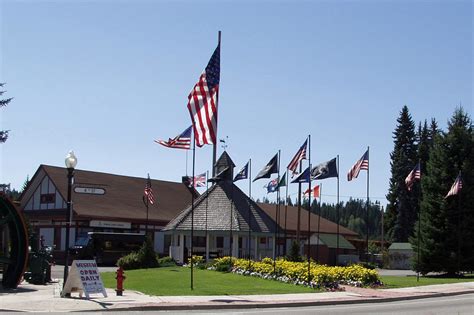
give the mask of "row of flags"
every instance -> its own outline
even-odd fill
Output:
[[[187,107],[193,123],[180,134],[167,140],[153,140],[159,144],[169,148],[190,150],[191,146],[191,135],[194,130],[194,138],[197,146],[201,147],[206,144],[215,144],[217,132],[217,109],[220,78],[220,42],[214,51],[206,67],[188,96],[188,103]],[[292,173],[291,177],[297,176],[290,183],[306,183],[312,180],[319,180],[334,177],[339,177],[336,158],[319,164],[311,168],[309,167],[302,172],[298,173],[298,166],[302,160],[306,159],[308,140],[307,138],[288,165],[287,170]],[[369,170],[369,150],[367,150],[360,159],[352,166],[347,175],[347,180],[350,181],[358,177],[361,170]],[[270,178],[272,174],[279,172],[279,154],[276,154],[256,176],[253,181],[263,178]],[[414,181],[421,179],[421,171],[419,162],[405,180],[408,190],[412,189]],[[286,174],[280,179],[273,179],[265,186],[268,192],[274,192],[286,185]],[[192,187],[205,187],[206,173],[193,177],[189,177],[188,181]],[[462,187],[461,172],[445,198],[458,193]],[[237,174],[234,181],[248,178],[248,162]],[[154,200],[151,188],[151,183],[148,179],[144,194],[152,205]]]
[[[333,177],[339,177],[336,158],[330,160],[319,164],[311,168],[309,166],[302,172],[298,174],[297,167],[300,162],[306,158],[307,139],[301,148],[297,152],[287,167],[288,171],[292,171],[292,177],[298,175],[290,183],[306,183],[312,180],[320,180]],[[367,150],[359,160],[352,166],[347,175],[348,182],[358,177],[360,170],[368,170],[369,164],[369,151]],[[278,167],[278,161],[277,159],[278,155],[275,155],[257,175],[253,181],[255,181],[261,178],[269,178],[273,173],[277,173]]]
[[[414,184],[415,180],[421,180],[421,166],[419,161],[405,179],[405,183],[409,192],[412,188]],[[444,196],[445,199],[451,196],[459,194],[462,188],[462,181],[463,183],[462,176],[461,171],[460,171],[449,191],[445,197]]]

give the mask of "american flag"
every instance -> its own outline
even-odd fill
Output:
[[[191,138],[192,126],[190,126],[184,131],[179,135],[172,139],[170,137],[168,141],[160,140],[154,140],[154,143],[155,142],[169,148],[186,149],[190,149],[191,142]]]
[[[461,172],[459,172],[459,174],[456,179],[448,193],[445,198],[448,198],[449,196],[456,195],[459,193],[462,188],[462,179]]]
[[[147,199],[149,203],[153,205],[155,201],[155,200],[151,186],[151,182],[149,174],[148,175],[148,176],[146,184],[144,191],[144,195]]]
[[[408,191],[411,191],[413,185],[415,180],[417,179],[420,180],[421,178],[421,170],[420,163],[418,162],[414,169],[409,173],[405,180],[405,182],[407,186]]]
[[[357,178],[359,174],[360,170],[368,170],[369,166],[369,151],[367,150],[361,158],[354,164],[349,172],[348,171],[347,178],[350,182],[353,178]]]
[[[307,139],[297,152],[289,164],[287,168],[292,171],[292,175],[293,177],[297,173],[297,167],[301,160],[306,159]]]
[[[218,45],[213,54],[207,66],[201,75],[198,81],[191,92],[188,97],[188,107],[193,125],[196,144],[200,147],[206,144],[216,144],[217,124],[217,103],[220,77],[220,45]]]

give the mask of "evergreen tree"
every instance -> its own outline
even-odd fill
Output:
[[[458,262],[461,270],[474,270],[474,264],[474,219],[474,189],[472,188],[474,175],[474,135],[472,121],[462,108],[458,108],[448,123],[448,131],[434,136],[434,145],[430,152],[426,175],[422,177],[423,199],[421,205],[421,219],[420,262],[415,262],[415,269],[420,271],[424,274],[430,272],[446,272],[453,275],[458,269]],[[463,180],[463,188],[458,196],[445,197],[461,169]],[[410,240],[416,253],[418,244],[417,233]]]
[[[397,126],[393,134],[394,144],[394,148],[390,155],[391,159],[391,174],[389,190],[387,196],[388,204],[384,223],[389,239],[398,242],[407,242],[409,237],[413,232],[413,227],[416,220],[416,200],[411,193],[408,192],[405,182],[405,178],[413,168],[417,162],[417,152],[415,142],[416,138],[415,131],[415,125],[410,114],[407,106],[404,106],[397,121]]]
[[[0,143],[4,143],[7,140],[8,136],[8,130],[0,130]],[[5,99],[0,99],[0,107],[3,107],[8,105],[13,98],[9,98]],[[1,91],[0,89],[0,96],[1,96],[7,91]],[[4,83],[0,83],[0,88],[4,88],[2,87],[6,84]]]
[[[27,177],[21,188],[20,193],[23,193],[27,187],[29,183],[30,179],[29,180],[29,175],[27,175]]]

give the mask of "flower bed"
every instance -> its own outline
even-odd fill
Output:
[[[242,259],[237,259],[229,257],[224,257],[215,260],[213,267],[217,270],[222,271],[226,269],[221,266],[229,266],[229,271],[243,275],[260,277],[266,279],[272,279],[293,284],[309,286],[315,288],[324,288],[332,290],[337,289],[340,283],[355,286],[368,286],[380,284],[380,279],[377,272],[363,267],[359,265],[353,265],[346,267],[332,267],[311,262],[309,275],[308,272],[308,262],[293,262],[282,259],[278,259],[274,262],[271,258],[265,258],[259,262]]]

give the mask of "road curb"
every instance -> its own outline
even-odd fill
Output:
[[[359,299],[357,298],[346,300],[340,300],[312,301],[290,302],[285,301],[281,302],[274,302],[264,303],[260,302],[252,303],[253,302],[245,303],[237,302],[234,304],[224,303],[206,304],[198,304],[194,305],[188,304],[171,304],[167,305],[159,304],[151,305],[129,306],[124,307],[98,310],[81,310],[81,312],[95,312],[114,311],[118,312],[129,311],[138,311],[183,310],[200,310],[223,309],[237,309],[268,308],[291,307],[321,306],[334,305],[360,304],[377,303],[402,301],[451,296],[470,294],[474,293],[474,290],[467,290],[465,291],[425,294],[426,295],[416,295],[381,298],[376,297],[372,298]]]

